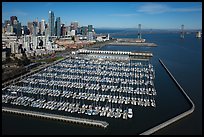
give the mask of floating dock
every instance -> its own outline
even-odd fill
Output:
[[[12,108],[2,107],[2,112],[14,113],[17,114],[29,116],[37,117],[41,118],[57,120],[67,122],[83,124],[94,126],[105,128],[110,124],[104,121],[94,120],[81,118],[66,116],[59,115],[47,113],[31,111],[27,110]]]

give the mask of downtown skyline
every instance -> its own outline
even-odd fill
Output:
[[[27,25],[27,22],[34,21],[37,17],[39,21],[43,19],[48,23],[48,13],[50,10],[54,12],[56,16],[61,18],[61,23],[68,25],[73,21],[78,21],[80,26],[91,24],[96,28],[137,28],[138,24],[142,24],[142,29],[180,29],[182,23],[185,25],[185,29],[202,29],[202,2],[2,2],[2,22],[10,18],[10,16],[17,16],[22,25]]]

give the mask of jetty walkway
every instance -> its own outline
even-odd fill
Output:
[[[57,120],[67,122],[83,124],[94,126],[106,128],[106,127],[110,124],[105,121],[103,121],[88,119],[75,117],[65,116],[54,114],[39,112],[27,110],[19,109],[14,108],[2,107],[2,112],[14,113],[17,114],[30,116],[42,118],[49,119]]]

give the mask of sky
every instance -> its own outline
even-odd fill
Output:
[[[48,14],[49,10],[53,10],[55,18],[60,16],[62,24],[69,25],[73,21],[78,21],[80,26],[92,25],[96,28],[137,28],[139,23],[145,29],[180,29],[182,24],[184,24],[184,28],[189,29],[202,29],[202,2],[2,2],[2,21],[10,19],[10,16],[16,16],[21,23],[26,26],[28,21],[34,21],[37,17],[39,22],[43,19],[48,23]]]

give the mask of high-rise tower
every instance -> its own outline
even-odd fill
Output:
[[[41,27],[40,25],[41,29],[40,27],[41,31],[41,35],[45,35],[45,20],[43,18],[41,21]]]
[[[88,25],[88,40],[91,41],[93,40],[93,25]]]
[[[49,22],[48,27],[49,34],[48,32],[49,36],[54,36],[55,32],[54,25],[54,12],[53,11],[49,11],[49,20],[48,18]]]
[[[18,20],[16,16],[11,16],[10,19],[11,25],[14,25],[14,20]]]
[[[60,37],[61,31],[61,24],[60,17],[57,17],[56,20],[56,36],[59,37]]]

